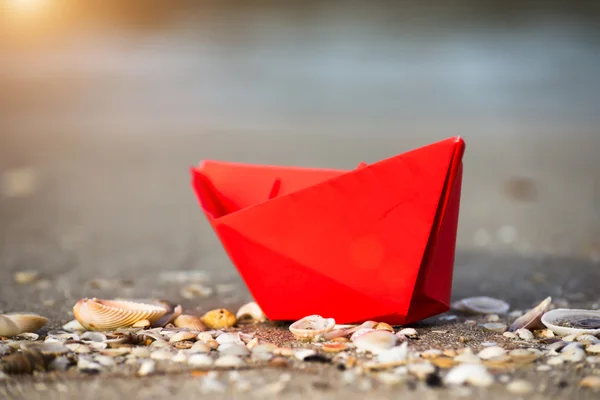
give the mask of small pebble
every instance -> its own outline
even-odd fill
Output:
[[[530,341],[534,339],[534,335],[533,334],[530,330],[523,328],[519,328],[521,329],[517,329],[515,333],[522,339],[526,341]]]
[[[215,361],[215,366],[220,367],[237,367],[242,366],[245,364],[243,360],[239,357],[234,355],[226,355],[221,357]]]
[[[192,366],[193,367],[207,367],[212,365],[213,363],[213,359],[209,356],[205,354],[192,354],[187,360],[188,365]]]
[[[155,362],[151,360],[144,360],[141,364],[137,372],[138,377],[139,376],[146,376],[150,375],[155,372],[156,369]]]
[[[491,322],[483,325],[485,329],[496,332],[502,333],[506,331],[507,327],[505,324],[496,322]]]
[[[517,380],[510,382],[507,386],[507,390],[512,393],[515,394],[520,394],[522,395],[531,393],[534,391],[534,387],[530,382],[523,380]]]

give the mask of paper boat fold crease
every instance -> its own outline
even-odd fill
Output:
[[[450,303],[462,180],[464,141],[459,137],[452,137],[369,165],[362,163],[354,170],[343,170],[247,164],[210,160],[205,160],[191,170],[193,187],[205,215],[255,300],[270,320],[296,320],[312,314],[333,318],[340,324],[373,320],[395,324],[407,324],[448,311]]]

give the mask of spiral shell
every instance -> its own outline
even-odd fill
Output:
[[[20,334],[28,332],[35,332],[45,325],[48,321],[48,319],[39,315],[30,313],[12,313],[0,315],[0,336],[10,337],[19,335]]]
[[[85,329],[95,331],[99,331],[114,330],[119,328],[130,327],[137,322],[143,320],[147,320],[153,323],[161,318],[168,310],[164,307],[151,304],[139,303],[121,300],[99,300],[95,298],[89,299],[85,298],[78,301],[73,308],[74,316]]]

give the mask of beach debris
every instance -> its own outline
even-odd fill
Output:
[[[315,339],[317,336],[322,335],[333,330],[335,325],[335,320],[332,318],[324,318],[319,315],[310,315],[297,321],[290,325],[289,330],[297,339],[310,340]]]
[[[596,335],[600,334],[600,311],[596,310],[570,309],[555,309],[545,313],[540,320],[545,326],[556,334],[561,336],[587,334],[592,335]]]
[[[255,322],[263,322],[267,320],[266,316],[260,307],[256,302],[250,302],[241,306],[237,312],[236,315],[237,320],[251,320]]]
[[[509,327],[509,331],[513,332],[519,329],[531,329],[542,328],[544,327],[541,321],[542,316],[549,310],[552,301],[552,297],[547,297],[535,307],[530,310],[514,321]]]
[[[484,387],[491,386],[494,382],[494,377],[490,374],[485,366],[481,364],[461,364],[451,369],[444,378],[444,383],[451,385],[459,385],[468,384],[473,386]]]
[[[380,353],[395,346],[398,339],[396,335],[390,332],[383,330],[373,330],[357,337],[353,341],[358,351],[369,352],[376,354]]]
[[[452,308],[458,311],[470,314],[504,314],[508,312],[510,308],[509,304],[502,300],[486,296],[477,296],[462,299],[453,303]]]
[[[9,314],[0,314],[0,336],[9,337],[13,337],[25,333],[32,333],[39,330],[41,328],[48,322],[48,319],[42,316],[32,313],[9,313]]]
[[[210,310],[201,317],[201,321],[210,329],[221,329],[233,327],[237,321],[235,316],[232,312],[228,310],[223,308],[218,309]]]
[[[183,314],[174,319],[173,324],[175,327],[182,328],[187,328],[194,331],[198,332],[207,331],[208,328],[204,322],[202,322],[201,318],[197,316]]]
[[[75,317],[86,330],[95,331],[103,331],[114,330],[120,328],[130,327],[137,322],[143,320],[147,320],[152,323],[160,319],[168,311],[164,307],[153,304],[140,303],[122,300],[101,300],[94,298],[91,299],[85,298],[78,301],[73,308],[73,312]]]

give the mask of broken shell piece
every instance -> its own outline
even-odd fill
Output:
[[[403,335],[404,337],[415,338],[419,335],[418,334],[417,331],[413,328],[405,328],[396,333],[399,335]]]
[[[166,313],[162,317],[150,325],[154,328],[159,327],[164,327],[172,322],[181,315],[183,310],[181,305],[176,305],[172,304],[167,301],[155,301],[151,303],[166,308]]]
[[[191,330],[202,332],[208,330],[208,327],[202,321],[199,317],[192,315],[179,315],[173,322],[175,327],[183,328],[187,328]]]
[[[596,310],[568,309],[555,309],[544,314],[541,319],[542,323],[556,334],[562,336],[576,334],[587,334],[596,335],[600,334],[600,311]]]
[[[310,315],[299,320],[290,325],[289,329],[296,338],[303,339],[312,339],[319,335],[332,331],[335,325],[335,320],[332,318],[324,318],[318,315]]]
[[[256,302],[250,302],[240,307],[240,308],[236,314],[236,318],[239,320],[247,320],[249,319],[258,322],[262,322],[266,321],[267,317],[266,316],[260,307]]]
[[[158,305],[139,303],[121,300],[99,300],[95,298],[90,299],[84,298],[77,302],[73,309],[75,317],[85,329],[94,331],[101,330],[112,330],[124,327],[130,327],[137,322],[145,319],[153,323],[160,319],[167,311],[167,309]]]
[[[393,327],[390,325],[384,322],[378,322],[373,328],[373,329],[378,330],[385,330],[393,333],[394,331]]]
[[[375,354],[379,354],[388,349],[394,347],[397,341],[397,337],[393,333],[383,330],[374,330],[357,337],[353,342],[357,349],[357,350],[370,352]]]
[[[220,329],[227,328],[231,327],[235,325],[237,321],[235,315],[230,311],[226,309],[220,308],[222,309],[215,309],[208,312],[201,317],[201,321],[205,324],[211,329]]]
[[[472,314],[503,314],[507,313],[510,307],[509,304],[502,300],[486,296],[477,296],[475,297],[465,298],[452,304],[452,308],[459,311]]]
[[[48,321],[48,319],[39,315],[30,313],[12,313],[0,315],[0,336],[11,337],[24,333],[35,332],[45,325]]]
[[[65,331],[70,332],[78,332],[85,331],[85,329],[76,319],[67,323],[62,327]]]
[[[548,311],[551,304],[552,299],[550,296],[543,300],[543,301],[523,315],[514,321],[509,328],[509,331],[513,332],[519,329],[523,328],[528,329],[543,328],[541,321],[542,316]]]
[[[169,343],[174,343],[189,340],[195,339],[197,336],[197,334],[193,332],[189,331],[181,331],[179,332],[178,332],[169,339]]]

